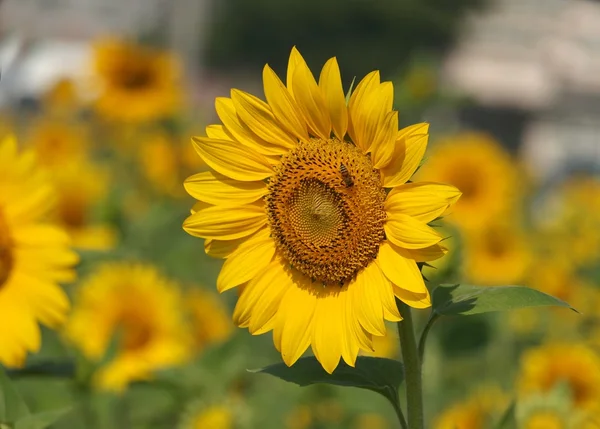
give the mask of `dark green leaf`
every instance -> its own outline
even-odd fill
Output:
[[[2,369],[0,369],[0,423],[13,423],[19,419],[30,414],[26,405],[14,387],[11,381]]]
[[[18,420],[15,425],[15,429],[44,429],[54,423],[58,420],[64,415],[71,410],[71,407],[67,407],[61,409],[43,412],[26,416]]]
[[[404,376],[403,366],[400,362],[388,359],[369,357],[357,357],[355,369],[342,362],[338,366],[332,374],[328,374],[322,367],[315,357],[306,357],[298,360],[293,366],[289,367],[283,363],[276,364],[257,370],[252,370],[251,372],[270,374],[286,381],[302,386],[317,384],[328,384],[366,389],[376,392],[384,396],[396,406],[398,398],[398,387],[402,383]]]
[[[516,429],[517,425],[515,412],[516,410],[516,403],[513,401],[509,406],[503,415],[495,429]]]
[[[512,310],[530,307],[547,306],[555,306],[571,308],[569,304],[552,296],[528,287],[516,286],[486,287],[478,287],[466,285],[441,285],[434,290],[432,300],[433,312],[442,315],[470,315],[491,312]]]

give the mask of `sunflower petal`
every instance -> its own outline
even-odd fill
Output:
[[[357,274],[354,284],[350,286],[358,289],[354,295],[358,319],[363,328],[370,334],[381,336],[385,334],[385,325],[383,315],[383,306],[379,299],[379,294],[377,292],[383,286],[379,284],[375,285],[368,283],[373,280],[381,282],[384,280],[379,277],[371,274],[370,270],[380,270],[375,264],[371,264]]]
[[[398,131],[398,135],[395,143],[393,156],[389,164],[384,167],[381,171],[383,179],[383,183],[384,187],[394,187],[406,183],[418,168],[427,148],[428,138],[428,130],[429,124],[425,123],[420,123],[405,128]]]
[[[431,300],[430,295],[428,290],[426,288],[424,293],[415,293],[399,287],[393,284],[393,291],[395,296],[402,301],[411,307],[420,309],[425,308],[431,307]]]
[[[323,94],[327,109],[329,113],[333,130],[339,140],[343,140],[348,127],[348,111],[343,90],[340,70],[335,56],[326,62],[321,72],[319,79],[319,86]]]
[[[208,125],[206,128],[206,133],[209,138],[225,140],[232,140],[229,136],[225,131],[223,125],[216,125],[212,124],[214,125]]]
[[[431,246],[440,242],[443,238],[432,228],[423,222],[405,214],[393,212],[388,214],[388,218],[384,227],[388,240],[397,246],[408,249],[418,249]]]
[[[427,223],[437,218],[443,214],[449,206],[455,203],[462,194],[455,186],[434,183],[422,182],[410,183],[397,186],[389,193],[385,203],[386,212],[391,213],[402,213],[411,216],[419,221]]]
[[[394,284],[401,288],[417,294],[423,294],[427,291],[424,281],[415,261],[404,257],[399,253],[391,243],[384,241],[380,248],[377,262],[386,277]]]
[[[265,179],[273,174],[273,169],[267,158],[232,141],[198,137],[193,137],[192,139],[195,149],[205,163],[213,169],[224,175],[240,181],[256,181]]]
[[[277,121],[291,134],[295,136],[300,140],[307,140],[308,138],[306,123],[294,99],[274,71],[266,64],[263,70],[263,80],[265,97]]]
[[[234,103],[230,98],[222,97],[218,97],[215,102],[215,106],[217,114],[224,125],[224,132],[228,139],[236,140],[241,144],[250,148],[263,155],[280,155],[287,152],[288,148],[282,144],[275,144],[269,143],[259,137],[250,130],[240,119],[237,114]]]
[[[204,245],[205,253],[210,256],[216,258],[225,259],[238,249],[241,244],[254,237],[268,237],[270,234],[270,229],[267,227],[263,227],[251,235],[232,240],[224,240],[206,239]]]
[[[231,92],[231,97],[238,115],[245,125],[253,132],[262,139],[274,145],[282,145],[288,148],[293,148],[297,144],[297,140],[281,128],[275,117],[267,104],[255,96],[239,90],[233,89]]]
[[[387,113],[383,121],[379,126],[376,134],[369,149],[371,151],[373,167],[379,170],[391,161],[394,152],[395,140],[398,129],[398,111],[393,111],[388,113]]]
[[[297,48],[294,46],[291,51],[288,63],[286,81],[286,85],[289,92],[294,96],[293,91],[293,79],[297,65],[302,62],[304,62],[304,60]]]
[[[323,95],[316,82],[312,73],[304,61],[297,64],[293,80],[294,96],[303,115],[312,133],[324,139],[329,139],[331,131],[331,123],[329,113]]]
[[[186,179],[184,183],[184,187],[189,194],[196,199],[213,205],[228,204],[241,205],[251,203],[266,195],[268,191],[266,184],[262,181],[237,181],[214,171],[209,171],[196,174]]]
[[[355,144],[366,153],[376,133],[378,124],[382,121],[383,115],[387,112],[381,104],[381,100],[379,99],[380,79],[378,70],[370,73],[358,84],[356,89],[351,96],[349,103],[349,114],[351,127],[349,129],[350,136]]]
[[[434,245],[419,249],[402,249],[398,248],[397,250],[406,257],[414,260],[417,262],[427,262],[436,260],[442,257],[448,253],[448,249],[439,243]]]
[[[348,293],[346,288],[346,291],[339,291],[335,293],[328,293],[318,297],[314,316],[312,349],[315,356],[327,373],[331,374],[335,369],[339,363],[342,353],[345,327],[342,324],[344,298],[340,295]]]
[[[267,223],[267,218],[263,204],[250,204],[248,205],[235,207],[217,206],[213,206],[202,209],[193,214],[186,219],[183,224],[183,229],[190,234],[196,236],[204,238],[211,238],[221,240],[233,240],[239,238],[245,237],[255,232]]]
[[[275,253],[275,245],[272,238],[259,236],[248,240],[244,243],[240,245],[238,249],[229,256],[225,261],[217,279],[217,290],[221,293],[246,282],[252,279],[270,263]]]

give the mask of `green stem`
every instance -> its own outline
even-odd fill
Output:
[[[399,400],[392,404],[395,411],[401,426],[401,429],[408,429],[407,423],[401,408]]]
[[[396,300],[400,312],[403,318],[398,324],[398,329],[404,366],[407,398],[407,407],[408,429],[424,429],[424,418],[422,388],[421,371],[421,365],[415,335],[411,311],[410,307],[399,300]]]
[[[421,365],[424,361],[424,356],[426,341],[428,335],[430,330],[439,317],[437,313],[432,312],[430,317],[420,337],[418,346],[419,358]]]

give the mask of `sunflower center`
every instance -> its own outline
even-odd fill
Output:
[[[12,270],[14,261],[13,259],[12,244],[7,223],[2,212],[2,208],[0,206],[0,290],[8,279]]]
[[[136,351],[144,348],[152,339],[153,329],[149,322],[145,320],[146,319],[133,313],[126,313],[121,316],[119,321],[122,331],[121,346],[128,351]]]
[[[313,280],[326,285],[341,285],[349,281],[362,269],[375,259],[381,243],[385,239],[384,230],[385,214],[384,203],[386,195],[378,171],[373,168],[370,158],[352,144],[334,139],[326,140],[314,139],[302,143],[283,157],[268,185],[269,192],[266,198],[267,211],[273,239],[277,247],[293,267]]]
[[[117,72],[117,81],[124,87],[131,90],[138,90],[149,86],[153,79],[153,74],[150,67],[145,64],[138,65],[132,64],[124,67]]]

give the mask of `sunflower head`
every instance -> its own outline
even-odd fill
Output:
[[[172,114],[178,109],[181,100],[180,87],[180,72],[178,63],[169,53],[157,51],[130,43],[113,40],[104,40],[98,42],[95,47],[94,69],[98,84],[99,94],[96,104],[97,111],[106,118],[132,122],[149,121],[163,118]]]
[[[275,344],[288,365],[293,364],[309,346],[328,372],[332,372],[341,358],[353,366],[359,349],[372,350],[372,337],[385,335],[385,320],[401,320],[393,297],[419,308],[430,306],[430,297],[416,263],[442,257],[447,251],[440,243],[443,237],[427,224],[440,216],[461,196],[455,187],[430,183],[406,183],[420,164],[427,145],[428,124],[418,124],[398,130],[398,113],[392,109],[393,87],[390,82],[381,82],[379,72],[371,72],[357,86],[347,105],[336,59],[332,58],[324,66],[317,81],[295,47],[290,56],[285,85],[267,64],[262,72],[266,101],[239,90],[231,90],[231,98],[217,98],[216,111],[223,124],[206,127],[207,137],[193,137],[194,148],[211,171],[194,175],[186,181],[186,190],[199,201],[183,228],[191,234],[207,239],[206,248],[210,255],[227,258],[216,283],[221,292],[241,285],[241,292],[234,314],[234,321],[254,334],[273,330]]]
[[[596,407],[600,398],[600,359],[595,351],[582,344],[566,344],[554,343],[541,346],[526,352],[522,358],[519,379],[519,390],[522,397],[534,394],[541,394],[550,392],[561,383],[565,383],[569,389],[575,408],[583,410]]]

